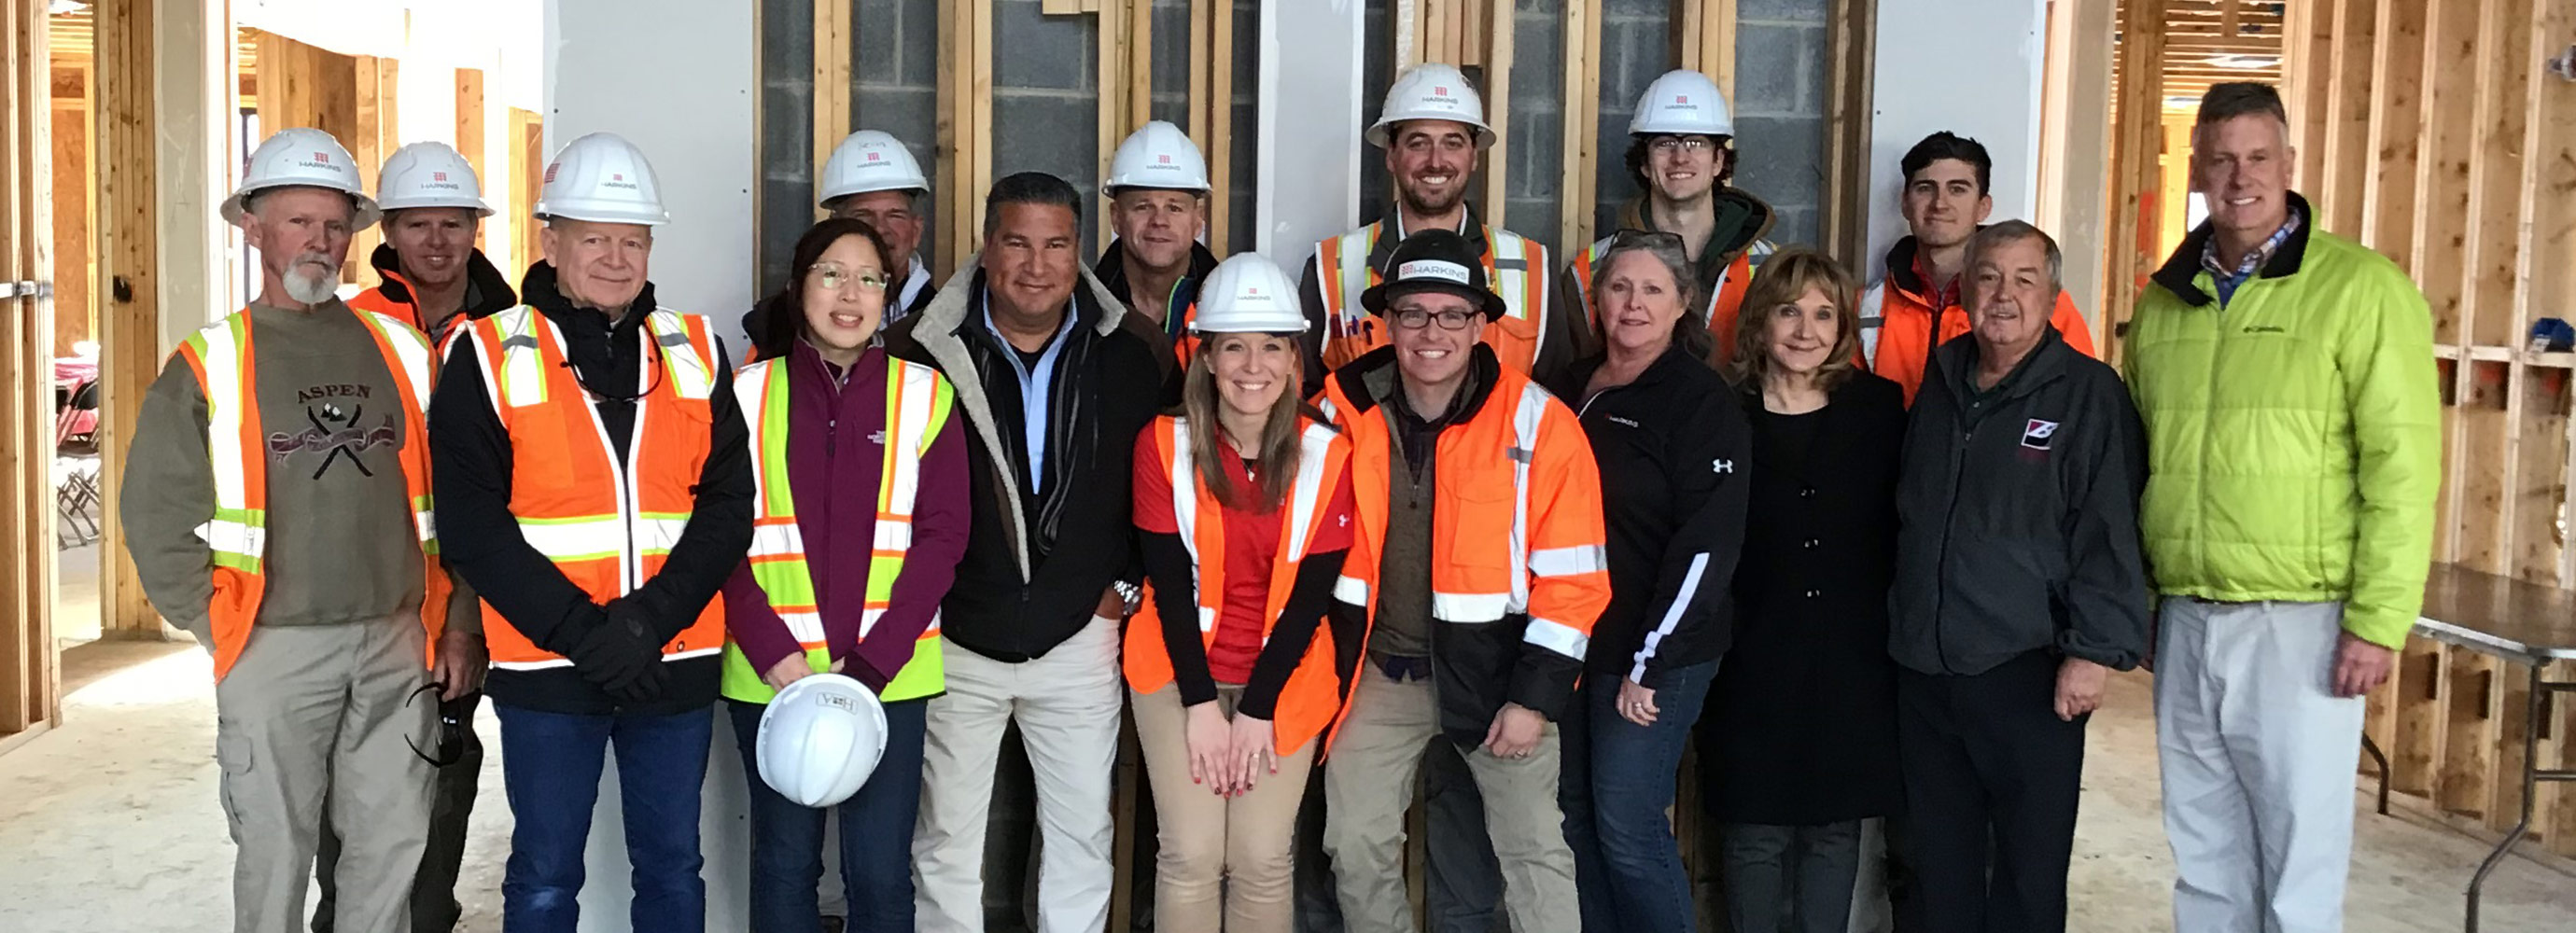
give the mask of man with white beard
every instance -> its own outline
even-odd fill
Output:
[[[454,599],[432,535],[425,407],[431,382],[429,343],[408,321],[351,309],[334,295],[352,236],[378,219],[347,150],[323,131],[283,130],[254,151],[241,186],[220,208],[259,253],[260,297],[186,339],[148,391],[122,485],[121,521],[148,598],[163,616],[194,635],[213,654],[223,803],[237,849],[233,894],[236,933],[286,933],[300,926],[319,825],[327,807],[342,833],[333,927],[345,933],[393,933],[407,928],[407,896],[423,856],[433,770],[460,742],[433,736],[429,657]]]

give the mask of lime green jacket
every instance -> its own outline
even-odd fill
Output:
[[[2149,476],[2139,517],[2152,575],[2161,594],[2227,601],[2344,601],[2344,629],[2374,644],[2399,647],[2418,617],[2430,559],[2433,519],[2441,469],[2440,406],[2427,300],[2401,269],[2365,246],[2316,230],[2304,199],[2289,197],[2306,222],[2222,308],[2201,257],[2212,230],[2206,223],[2185,240],[2141,295],[2126,337],[2125,371],[2149,438]]]

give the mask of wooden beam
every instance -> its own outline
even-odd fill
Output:
[[[2514,54],[2489,54],[2471,60],[2477,80],[2471,119],[2477,130],[2468,162],[2468,212],[2463,226],[2466,237],[2461,269],[2465,344],[2471,347],[2509,347],[2517,342],[2514,290],[2518,257],[2524,134],[2530,64]],[[2460,564],[2490,573],[2510,574],[2509,532],[2515,521],[2517,477],[2522,467],[2515,448],[2523,420],[2522,363],[2511,359],[2500,363],[2469,362],[2470,382],[2460,410],[2465,432],[2461,439],[2462,486],[2452,502],[2460,512],[2454,543]],[[2524,0],[2482,0],[2478,42],[2481,49],[2525,49],[2533,42]]]
[[[353,63],[353,133],[344,140],[357,164],[363,189],[371,193],[379,191],[379,174],[383,161],[399,143],[398,122],[385,112],[398,93],[396,85],[385,80],[385,69],[393,60],[360,55]],[[356,269],[367,270],[359,280],[363,283],[377,278],[368,261],[375,247],[383,241],[384,228],[379,223],[353,235],[348,264]]]
[[[1736,34],[1738,15],[1738,0],[1674,0],[1670,35],[1675,67],[1698,70],[1713,79],[1730,105],[1735,101]],[[1829,27],[1839,16],[1829,14]]]
[[[2518,224],[2508,342],[2519,346],[2539,317],[2567,316],[2567,295],[2576,294],[2576,195],[2576,96],[2565,82],[2530,64],[2543,61],[2563,48],[2576,14],[2563,0],[2528,0],[2528,43],[2495,57],[2524,63],[2513,77],[2523,83],[2521,174],[2509,187],[2517,197]],[[2505,521],[2511,573],[2522,578],[2559,587],[2576,587],[2576,573],[2561,571],[2569,550],[2559,540],[2570,497],[2566,474],[2571,465],[2568,372],[2538,371],[2518,361],[2513,371],[2515,473],[2509,489],[2513,506]]]
[[[2334,69],[2335,22],[2331,0],[2287,4],[2283,52],[2289,106],[2298,165],[2294,186],[2313,191],[2325,180],[2328,128],[2332,114],[2330,87]]]
[[[2367,150],[2371,156],[2371,181],[2363,193],[2362,224],[2357,233],[2369,245],[2394,259],[2401,267],[2412,271],[2416,175],[2421,135],[2422,72],[2430,5],[2393,0],[2380,5],[2372,67],[2379,83],[2369,124]],[[2238,5],[2231,0],[2226,5],[2231,32]]]
[[[2396,741],[2385,748],[2391,759],[2391,787],[2397,791],[2431,798],[2436,781],[2448,720],[2446,714],[2450,685],[2444,645],[2423,637],[2409,637],[2401,654],[2396,679],[2400,682],[2395,728]]]
[[[2328,99],[2331,110],[2328,120],[2323,169],[2325,173],[2311,198],[2320,228],[2353,237],[2361,228],[2362,195],[2371,176],[2369,128],[2373,104],[2374,75],[2372,71],[2377,0],[2333,0],[2334,37]]]
[[[2491,812],[2494,799],[2492,779],[2501,724],[2494,708],[2500,700],[2496,682],[2500,672],[2495,658],[2476,651],[2458,650],[2450,653],[2448,675],[2453,685],[2450,692],[2440,774],[2434,800],[2445,811],[2482,817]]]
[[[1877,0],[1834,0],[1828,22],[1827,46],[1831,57],[1827,70],[1828,107],[1825,202],[1820,231],[1825,248],[1851,269],[1867,268],[1871,165],[1868,158],[1871,147]],[[1725,42],[1731,50],[1733,43],[1731,30]],[[1727,53],[1731,76],[1732,52]],[[1732,101],[1732,85],[1725,85]]]
[[[955,269],[972,261],[977,246],[982,200],[992,181],[992,12],[990,3],[955,4],[939,21],[940,69],[938,100],[940,151],[941,209],[936,212],[944,234],[939,240],[942,268]]]
[[[154,54],[155,3],[150,0],[103,0],[95,4],[99,56],[97,125],[99,274],[101,403],[100,443],[104,525],[101,617],[108,637],[160,638],[162,623],[144,596],[117,521],[122,492],[114,478],[122,477],[137,413],[161,364],[158,289],[157,179]]]
[[[812,131],[814,178],[818,189],[822,182],[819,173],[830,154],[853,129],[852,51],[853,47],[852,0],[816,0],[813,4]],[[818,219],[824,214],[818,204],[813,215]]]
[[[52,589],[57,560],[52,472],[52,301],[39,292],[0,301],[0,430],[9,440],[0,457],[8,482],[0,494],[0,518],[9,530],[0,536],[0,733],[22,733],[59,717],[56,653],[51,622]],[[37,3],[12,2],[0,14],[0,62],[0,100],[7,104],[0,122],[0,218],[0,278],[11,281],[50,280],[53,274],[52,181],[53,167],[51,81],[46,52],[48,23]]]
[[[485,76],[481,69],[458,68],[454,73],[455,99],[455,145],[481,180],[494,177],[487,171],[488,154]],[[489,225],[477,225],[476,246],[480,248],[486,245]],[[533,222],[514,218],[514,222]]]
[[[1230,103],[1212,95],[1213,61],[1220,49],[1214,38],[1214,15],[1220,7],[1231,12],[1232,0],[1189,0],[1191,17],[1190,47],[1192,51],[1188,94],[1190,118],[1185,127],[1197,149],[1209,156],[1211,172],[1216,169],[1212,149],[1214,130],[1230,128]]]
[[[1235,9],[1231,0],[1214,0],[1209,19],[1209,42],[1203,47],[1213,62],[1208,71],[1209,143],[1201,147],[1208,160],[1213,200],[1208,241],[1213,252],[1220,256],[1229,255],[1231,220],[1231,179],[1235,102]]]
[[[1560,200],[1559,255],[1571,255],[1590,246],[1596,190],[1597,124],[1598,119],[1601,0],[1567,0],[1564,10],[1562,181],[1558,189]]]
[[[1509,168],[1510,79],[1514,57],[1515,26],[1514,6],[1511,0],[1491,0],[1487,15],[1481,19],[1490,32],[1482,37],[1489,50],[1483,57],[1485,85],[1482,91],[1487,102],[1486,115],[1496,140],[1479,158],[1485,175],[1485,189],[1482,208],[1486,222],[1497,228],[1508,228]],[[1490,0],[1475,0],[1480,5]]]
[[[1152,54],[1153,0],[1124,0],[1128,3],[1126,44],[1128,50],[1126,121],[1130,132],[1153,119],[1153,75]],[[1107,148],[1114,148],[1116,141],[1104,139],[1100,144]]]
[[[2159,154],[2162,146],[2160,77],[2164,58],[2166,0],[2130,0],[2124,7],[2114,138],[2115,189],[2112,234],[2107,244],[2106,271],[2109,310],[2124,319],[2137,300],[2142,276],[2160,261],[2149,241],[2159,212],[2171,209],[2169,196],[2160,194]],[[2114,340],[2111,345],[2116,360],[2124,343]]]
[[[1129,49],[1129,17],[1132,7],[1126,0],[1102,0],[1095,18],[1096,32],[1096,114],[1095,181],[1108,178],[1114,151],[1134,128],[1129,118],[1129,69],[1133,59]],[[1113,234],[1111,211],[1091,211],[1099,243],[1104,247]]]
[[[500,197],[486,198],[499,206],[509,220],[512,233],[512,259],[517,268],[509,271],[515,281],[517,272],[534,264],[542,256],[538,235],[540,226],[531,215],[542,186],[542,174],[549,154],[545,148],[543,117],[534,112],[511,108],[510,181]],[[496,190],[488,182],[485,190]]]

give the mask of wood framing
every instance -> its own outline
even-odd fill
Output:
[[[507,192],[513,208],[507,215],[512,238],[512,262],[522,270],[542,256],[537,234],[541,226],[529,215],[540,194],[543,170],[549,156],[544,147],[544,123],[540,114],[513,107],[509,112],[511,120],[511,156]],[[487,183],[487,191],[495,187]]]
[[[2115,336],[2136,302],[2143,276],[2160,262],[2150,235],[2157,217],[2168,208],[2162,193],[2159,156],[2162,146],[2161,81],[2142,78],[2162,74],[2166,27],[2166,0],[2130,0],[2124,8],[2114,129],[2114,211],[2105,264],[2108,300],[2104,321]],[[2120,357],[2122,341],[2111,341],[2113,359]]]
[[[1561,256],[1589,247],[1592,237],[1596,193],[1597,123],[1600,75],[1599,71],[1601,0],[1567,0],[1564,11],[1562,180],[1557,190],[1560,200],[1560,227],[1557,241]]]
[[[2321,197],[2311,197],[2321,228],[2349,233],[2360,230],[2363,195],[2372,174],[2367,130],[2373,113],[2375,9],[2380,0],[2319,0],[2331,4],[2335,38],[2328,85],[2328,134],[2324,142]]]
[[[379,173],[385,159],[401,146],[398,113],[398,61],[388,58],[361,55],[353,61],[353,133],[344,141],[356,162],[365,191],[379,192]],[[358,269],[368,269],[375,246],[383,242],[385,230],[381,224],[357,232],[353,238],[348,261]],[[360,274],[358,281],[369,284],[377,278],[371,270]]]
[[[1200,147],[1208,162],[1212,192],[1208,238],[1211,250],[1220,256],[1229,256],[1232,207],[1231,168],[1233,163],[1235,95],[1235,10],[1232,0],[1194,0],[1209,7],[1206,43],[1197,48],[1203,54],[1193,57],[1207,59],[1205,97],[1207,140]]]
[[[52,465],[52,300],[47,284],[53,278],[52,135],[54,117],[45,7],[30,0],[8,0],[0,9],[0,101],[6,104],[0,121],[0,217],[0,278],[11,297],[0,300],[0,407],[0,429],[9,440],[0,453],[7,484],[0,491],[0,519],[10,531],[0,535],[0,735],[27,733],[59,718],[59,679],[51,616],[52,590],[57,563]]]
[[[488,170],[488,142],[486,129],[489,116],[486,109],[485,74],[481,69],[457,68],[454,73],[455,101],[455,145],[481,180],[495,178]],[[476,246],[481,249],[487,242],[489,225],[477,225]],[[535,204],[532,199],[527,206]]]
[[[1701,71],[1715,81],[1728,101],[1735,101],[1736,26],[1738,18],[1738,0],[1673,0],[1669,34],[1675,66]],[[1829,29],[1848,25],[1851,13],[1845,4],[1836,2],[1834,14],[1828,16]],[[1830,71],[1839,61],[1828,65]]]
[[[937,249],[937,267],[954,270],[970,261],[978,246],[981,201],[992,180],[992,128],[991,123],[993,76],[991,3],[954,4],[939,20],[938,138],[940,151],[936,217],[939,228],[932,240]],[[1080,12],[1058,9],[1058,0],[1049,0],[1046,12]],[[1080,6],[1072,0],[1062,0],[1065,6]]]
[[[1834,0],[1828,20],[1828,107],[1826,135],[1824,202],[1820,225],[1823,247],[1850,269],[1868,269],[1868,244],[1872,132],[1871,103],[1874,91],[1877,0]],[[1726,63],[1731,80],[1732,52]]]
[[[1514,59],[1515,27],[1513,6],[1510,0],[1492,0],[1482,24],[1489,32],[1483,37],[1487,50],[1483,57],[1484,70],[1483,95],[1487,102],[1486,116],[1495,138],[1493,145],[1480,155],[1480,163],[1484,176],[1484,195],[1481,208],[1485,222],[1497,228],[1508,228],[1509,178],[1511,70]]]
[[[2427,34],[2428,4],[2391,0],[2379,7],[2375,33],[2381,38],[2372,57],[2372,67],[2379,80],[2367,131],[2367,152],[2371,154],[2371,181],[2363,191],[2362,220],[2358,233],[2368,244],[2394,259],[2402,268],[2412,269],[2416,173],[2420,140],[2423,59]],[[2237,4],[2226,4],[2229,20],[2236,16]]]
[[[93,6],[97,19],[97,145],[94,156],[99,166],[99,340],[101,344],[101,442],[102,476],[121,476],[137,412],[161,364],[157,226],[156,87],[153,70],[155,4],[149,0],[103,0]],[[104,527],[101,608],[103,633],[108,637],[160,639],[162,623],[145,598],[117,522],[108,521]],[[121,497],[116,483],[102,483],[101,515],[116,515]]]
[[[852,8],[856,0],[817,0],[813,1],[812,134],[812,165],[817,173],[815,182],[819,191],[822,180],[818,174],[831,153],[852,130],[854,115],[852,58],[854,43]],[[819,205],[814,209],[814,217],[819,220],[824,214]]]

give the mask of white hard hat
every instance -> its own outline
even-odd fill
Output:
[[[669,216],[660,198],[656,176],[639,148],[616,134],[601,132],[578,137],[562,147],[547,167],[534,213],[538,218],[653,225],[668,223]]]
[[[861,130],[850,135],[837,145],[822,168],[818,189],[818,206],[849,195],[881,191],[928,192],[929,184],[918,163],[905,145],[889,133],[875,130]]]
[[[885,751],[888,727],[881,703],[873,692],[852,678],[839,674],[821,673],[801,678],[777,693],[761,716],[755,747],[759,777],[782,796],[805,807],[828,807],[846,800],[865,784]]]
[[[469,161],[455,149],[441,142],[426,141],[405,145],[386,160],[379,175],[378,198],[380,208],[386,212],[412,208],[460,208],[476,211],[479,216],[489,217],[495,212],[480,196],[479,179]]]
[[[1197,309],[1190,325],[1194,334],[1238,333],[1303,333],[1309,326],[1300,301],[1298,283],[1286,272],[1262,254],[1247,252],[1230,257],[1217,265],[1200,286]]]
[[[1729,105],[1715,82],[1702,72],[1686,69],[1677,69],[1665,73],[1650,84],[1637,104],[1629,129],[1630,134],[1698,134],[1716,136],[1733,136],[1733,125]]]
[[[1205,160],[1199,149],[1179,127],[1169,122],[1157,120],[1149,122],[1127,137],[1115,150],[1107,180],[1102,185],[1103,197],[1112,197],[1118,189],[1127,187],[1194,191],[1204,194],[1211,191]]]
[[[1412,120],[1444,120],[1464,123],[1474,128],[1477,147],[1484,148],[1493,144],[1495,136],[1485,120],[1480,94],[1456,67],[1439,63],[1424,63],[1406,71],[1395,80],[1385,99],[1380,119],[1364,133],[1367,143],[1383,148],[1390,144],[1390,130],[1395,123]]]
[[[228,222],[239,224],[246,212],[244,204],[247,196],[266,189],[303,186],[326,188],[347,194],[353,200],[352,231],[367,229],[381,216],[377,203],[363,191],[355,161],[341,143],[325,131],[309,128],[283,129],[260,144],[251,155],[241,185],[220,204],[219,213]]]

